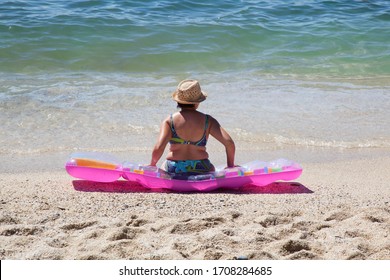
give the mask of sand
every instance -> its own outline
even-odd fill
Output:
[[[190,260],[217,259],[317,259],[321,260],[370,259],[390,259],[390,156],[381,158],[320,163],[302,163],[304,171],[301,177],[293,182],[281,182],[258,188],[251,186],[245,187],[238,191],[220,191],[209,193],[176,193],[167,191],[151,192],[134,183],[122,181],[109,184],[93,183],[75,180],[66,174],[64,170],[52,172],[10,173],[0,174],[0,255],[1,259],[139,259],[186,259]]]

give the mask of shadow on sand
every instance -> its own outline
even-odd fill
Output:
[[[179,193],[168,189],[149,189],[136,182],[121,180],[109,183],[103,183],[80,180],[74,180],[72,183],[76,191],[87,192],[100,192],[123,193]],[[207,193],[221,193],[244,194],[309,194],[314,192],[298,182],[275,182],[265,186],[246,185],[238,189],[227,189],[221,188]],[[185,192],[188,193],[200,193],[195,191],[193,192]]]

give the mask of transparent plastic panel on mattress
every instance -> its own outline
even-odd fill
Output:
[[[297,169],[301,167],[293,161],[281,158],[281,159],[274,160],[269,162],[260,161],[258,160],[247,163],[242,166],[245,168],[245,175],[258,174],[263,174],[281,172],[290,169]]]
[[[164,177],[160,174],[164,172],[158,168],[159,167],[153,166],[145,165],[137,163],[127,161],[123,163],[123,167],[124,171],[129,172],[145,175],[156,177]]]

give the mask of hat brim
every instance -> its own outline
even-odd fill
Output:
[[[203,102],[207,97],[207,93],[206,93],[203,91],[201,91],[202,95],[196,100],[190,101],[181,100],[178,96],[178,91],[176,90],[172,95],[173,100],[181,104],[197,104]]]

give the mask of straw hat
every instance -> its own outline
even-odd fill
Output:
[[[184,81],[180,82],[175,92],[172,94],[172,98],[177,102],[183,104],[196,104],[201,102],[205,100],[207,96],[206,92],[202,92],[199,82],[195,80],[182,80]]]

